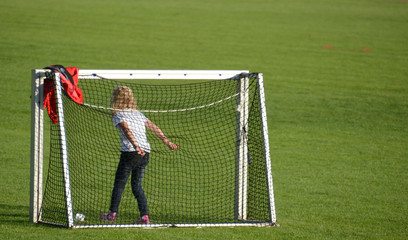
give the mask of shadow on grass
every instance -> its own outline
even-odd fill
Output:
[[[18,206],[14,205],[0,204],[0,220],[3,226],[4,225],[10,225],[8,224],[17,225],[26,225],[30,223],[29,216],[29,207],[25,206]]]
[[[35,224],[31,222],[30,223],[29,208],[28,206],[18,206],[14,205],[0,204],[0,220],[2,225],[5,226],[9,225],[10,226],[31,227],[48,226],[53,227],[53,226],[45,224]]]
[[[41,228],[45,226],[49,227],[50,228],[63,228],[64,227],[50,225],[48,224],[37,224],[30,222],[29,210],[29,206],[20,206],[4,204],[0,204],[0,221],[2,226],[7,226],[15,228],[23,227],[27,229],[29,229],[33,227],[36,228]]]

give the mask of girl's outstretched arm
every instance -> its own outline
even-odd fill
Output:
[[[179,148],[179,145],[173,143],[169,141],[160,128],[155,125],[154,123],[149,120],[145,124],[147,128],[155,133],[156,136],[162,140],[164,144],[166,144],[171,150],[175,150]]]

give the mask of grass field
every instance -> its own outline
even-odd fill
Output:
[[[408,239],[408,231],[408,2],[399,0],[252,0],[177,0],[173,1],[79,0],[62,1],[38,0],[1,0],[0,5],[0,113],[0,156],[1,160],[0,219],[1,239],[89,239],[126,238],[168,239]],[[53,64],[59,64],[87,69],[243,69],[264,73],[273,175],[279,228],[247,228],[127,229],[68,230],[29,222],[30,124],[31,69],[44,67]]]

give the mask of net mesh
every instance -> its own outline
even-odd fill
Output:
[[[84,221],[74,221],[76,225],[132,224],[139,216],[138,204],[131,190],[130,178],[124,190],[115,223],[100,221],[100,215],[109,210],[114,180],[120,157],[121,145],[119,131],[115,127],[112,120],[111,93],[115,87],[125,85],[132,89],[137,102],[137,109],[162,130],[169,140],[181,146],[178,150],[170,150],[152,131],[146,130],[147,138],[151,146],[150,159],[143,181],[143,187],[147,198],[151,223],[172,224],[264,222],[270,222],[268,194],[257,79],[256,76],[249,79],[248,91],[249,95],[248,107],[249,111],[247,127],[237,124],[237,104],[239,96],[239,79],[231,79],[219,81],[208,81],[185,84],[140,84],[134,82],[103,79],[81,79],[78,86],[82,89],[85,104],[77,104],[64,94],[62,95],[67,146],[70,187],[72,198],[72,214],[81,213],[85,215]],[[42,207],[42,221],[67,225],[67,216],[60,142],[60,124],[50,124],[50,152],[48,172]],[[237,171],[237,147],[240,143],[240,139],[237,135],[237,129],[243,129],[248,146],[247,220],[236,220],[238,182]]]

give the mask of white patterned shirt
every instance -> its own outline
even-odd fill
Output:
[[[119,125],[122,122],[126,122],[128,126],[132,132],[135,138],[137,146],[141,148],[144,152],[150,152],[150,145],[147,140],[146,129],[145,123],[149,120],[144,114],[138,111],[122,110],[124,111],[119,111],[114,114],[113,118],[113,122],[116,128],[119,130],[120,134],[121,146],[122,146],[121,151],[124,152],[136,151],[133,145],[126,137]]]

